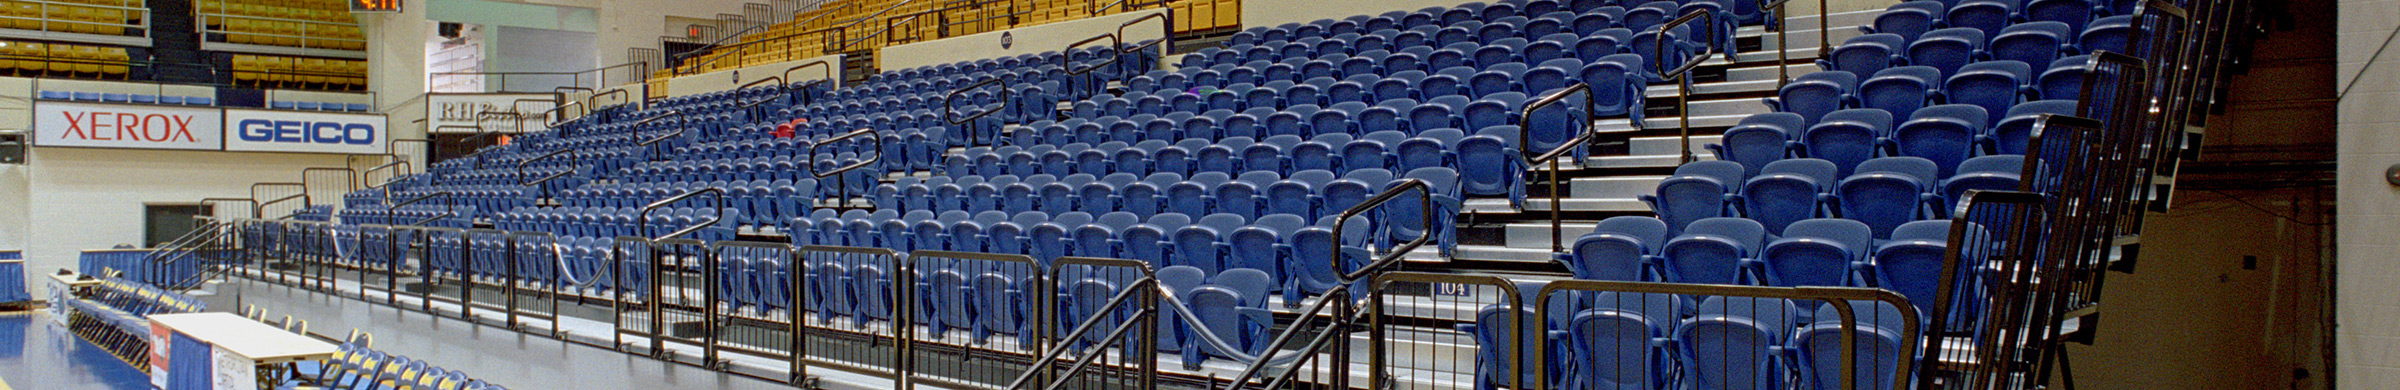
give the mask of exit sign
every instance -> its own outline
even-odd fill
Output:
[[[396,13],[401,12],[401,0],[349,0],[351,13]]]

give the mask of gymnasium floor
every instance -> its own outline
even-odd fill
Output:
[[[73,335],[64,327],[51,324],[47,315],[39,312],[0,313],[0,382],[0,390],[14,388],[51,390],[116,389],[150,389],[148,377],[141,371],[109,354],[102,349]]]

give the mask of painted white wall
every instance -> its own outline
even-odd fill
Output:
[[[1114,33],[1124,23],[1149,15],[1163,13],[1167,11],[1155,9],[1085,19],[891,46],[879,50],[876,56],[880,70],[891,71],[946,63],[1056,51],[1068,44],[1105,33]],[[1162,31],[1149,21],[1126,30],[1128,36],[1119,38],[1126,43],[1160,39]],[[1004,33],[1010,35],[1013,43],[1007,48],[1001,47],[1000,38]]]
[[[28,157],[31,164],[16,168],[27,187],[22,217],[29,229],[22,231],[28,276],[73,267],[82,249],[105,249],[118,244],[144,245],[144,204],[192,204],[205,197],[248,197],[251,183],[271,181],[298,181],[301,168],[344,166],[344,155],[65,148],[33,148]],[[10,173],[0,170],[0,198],[6,198]]]
[[[832,67],[834,77],[832,82],[837,88],[840,84],[839,75],[843,55],[836,54],[813,58],[768,64],[676,77],[667,81],[667,90],[670,96],[678,96],[735,89],[743,84],[771,77],[780,77],[793,66],[823,60]],[[824,78],[825,73],[811,69],[792,73],[793,78],[784,82],[805,82]],[[628,85],[619,88],[633,88],[637,98],[641,92],[639,85]],[[608,100],[613,101],[618,99],[612,96]]]
[[[2400,163],[2400,110],[2395,110],[2392,103],[2400,100],[2400,53],[2387,52],[2369,62],[2379,50],[2388,50],[2386,38],[2400,23],[2400,0],[2338,0],[2337,7],[2335,86],[2337,93],[2343,93],[2337,104],[2337,193],[2336,338],[2336,386],[2341,389],[2383,389],[2400,383],[2400,348],[2400,258],[2392,255],[2400,250],[2391,237],[2400,236],[2400,188],[2386,183],[2382,176],[2386,168]]]

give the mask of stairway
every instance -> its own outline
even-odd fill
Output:
[[[200,49],[201,36],[194,17],[196,10],[191,0],[151,0],[147,2],[153,15],[167,15],[152,18],[149,34],[152,39],[152,54],[154,63],[151,67],[155,81],[173,83],[214,83],[230,81],[230,77],[222,78],[217,76],[215,61]]]

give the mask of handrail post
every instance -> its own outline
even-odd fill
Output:
[[[1695,161],[1697,156],[1691,151],[1690,104],[1689,89],[1684,86],[1689,83],[1689,73],[1703,62],[1718,54],[1715,26],[1719,23],[1714,14],[1701,10],[1695,10],[1657,27],[1656,34],[1655,57],[1663,60],[1652,65],[1665,78],[1671,80],[1677,89],[1680,130],[1680,147],[1681,163],[1689,163]],[[1695,20],[1701,20],[1703,29],[1708,30],[1712,39],[1704,40],[1706,50],[1686,60],[1679,66],[1671,70],[1666,68],[1667,48],[1669,44],[1667,38],[1672,30]],[[1685,37],[1676,37],[1679,41]]]
[[[1762,13],[1769,13],[1773,15],[1774,32],[1776,39],[1777,68],[1779,77],[1777,86],[1778,90],[1790,82],[1788,65],[1789,59],[1788,55],[1789,49],[1786,34],[1791,27],[1789,15],[1786,11],[1786,5],[1791,0],[1757,0],[1758,8]],[[1827,25],[1827,20],[1821,9],[1820,22],[1820,29],[1824,30]],[[1829,50],[1821,49],[1817,56],[1822,57],[1831,55]],[[1831,0],[1820,0],[1820,4]]]
[[[1097,79],[1089,73],[1105,66],[1116,66],[1120,58],[1118,54],[1122,47],[1121,38],[1115,34],[1101,34],[1068,45],[1060,50],[1059,64],[1069,76],[1085,76],[1085,83],[1089,93],[1098,93],[1104,91],[1098,84]],[[1088,67],[1077,67],[1072,64],[1075,48],[1095,43],[1104,39],[1108,40],[1111,44],[1109,48],[1106,62]]]
[[[821,183],[826,178],[845,174],[851,171],[880,163],[883,149],[882,137],[876,136],[876,130],[869,128],[863,128],[849,133],[822,141],[811,145],[806,164],[811,174]],[[860,137],[864,137],[873,143],[876,153],[873,158],[862,160],[858,162],[824,171],[818,171],[815,166],[821,148],[827,145]],[[837,179],[837,208],[849,208],[851,203],[849,197],[847,177]]]
[[[785,82],[783,89],[784,93],[788,95],[792,92],[795,78],[791,76],[793,72],[802,69],[814,67],[823,70],[824,77],[799,86],[801,90],[806,91],[828,82],[835,80],[837,76],[834,69],[829,62],[819,59],[787,68],[780,76]],[[814,104],[814,95],[810,93],[802,93],[800,105]]]
[[[1563,206],[1562,201],[1563,183],[1559,160],[1562,156],[1569,155],[1595,137],[1597,132],[1590,131],[1592,120],[1590,116],[1596,107],[1588,83],[1577,83],[1526,106],[1520,114],[1520,136],[1518,142],[1530,145],[1531,141],[1532,116],[1538,110],[1559,103],[1575,92],[1584,92],[1582,116],[1574,124],[1576,131],[1573,137],[1555,148],[1534,155],[1530,149],[1518,157],[1525,158],[1527,168],[1538,162],[1549,162],[1551,225],[1552,252],[1563,252]]]
[[[1433,214],[1432,189],[1429,183],[1418,179],[1402,179],[1391,185],[1389,189],[1342,212],[1335,220],[1333,228],[1335,239],[1329,244],[1331,256],[1332,269],[1339,273],[1344,284],[1373,274],[1404,259],[1406,254],[1430,241],[1435,231]],[[1425,231],[1420,236],[1405,244],[1391,248],[1391,252],[1355,271],[1343,271],[1341,239],[1347,223],[1350,219],[1371,211],[1394,199],[1409,190],[1417,190]]]
[[[1172,19],[1174,12],[1172,6],[1164,9],[1161,13],[1147,15],[1121,24],[1117,29],[1116,35],[1121,38],[1127,36],[1126,28],[1148,20],[1158,20],[1161,27],[1161,38],[1155,41],[1133,47],[1122,48],[1118,51],[1119,55],[1136,53],[1154,46],[1162,47],[1159,55],[1162,60],[1173,48],[1172,40],[1174,36]],[[1120,76],[1130,78],[1129,74],[1124,71],[1124,65],[1120,64]]]

